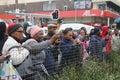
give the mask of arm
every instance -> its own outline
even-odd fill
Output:
[[[97,52],[97,41],[95,40],[91,40],[90,43],[90,48],[91,54],[96,54]]]
[[[0,63],[4,61],[4,57],[2,56],[0,56]]]
[[[23,47],[19,47],[21,48],[14,48],[9,51],[10,55],[10,59],[12,60],[13,64],[14,65],[18,65],[22,63],[27,57],[29,55],[29,51]]]
[[[47,41],[43,41],[39,43],[35,41],[33,41],[27,44],[33,49],[37,49],[42,50],[50,46],[52,44],[48,41],[50,40],[45,40]]]

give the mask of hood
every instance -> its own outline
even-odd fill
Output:
[[[109,26],[103,26],[102,29],[102,33],[101,34],[103,39],[107,34],[109,29]]]

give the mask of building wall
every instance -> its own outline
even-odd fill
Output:
[[[54,1],[56,2],[56,8],[60,10],[65,10],[65,7],[67,7],[67,10],[74,10],[74,4],[73,0],[18,0],[19,5],[18,6],[19,9],[22,10],[24,9],[25,10],[28,12],[38,12],[43,11],[43,2],[49,1],[47,2],[51,3],[49,2]],[[12,10],[12,11],[16,9],[15,2],[15,0],[0,0],[0,13],[4,13],[6,11]],[[91,0],[95,3],[98,2],[107,1],[111,1],[113,0]],[[98,9],[97,4],[93,4],[93,9],[97,9],[97,7]],[[114,0],[113,2],[117,3],[117,0]]]

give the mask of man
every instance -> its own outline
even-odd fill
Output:
[[[120,42],[119,30],[118,29],[114,29],[114,32],[112,36],[112,50],[114,51],[118,51],[120,47],[119,48]]]
[[[57,26],[54,24],[48,24],[48,35],[44,37],[44,40],[49,40],[55,33]]]
[[[103,41],[100,35],[100,29],[98,28],[94,28],[94,36],[93,34],[90,38],[90,43],[89,43],[91,55],[97,60],[101,62],[103,59],[103,46],[104,48],[106,44],[108,40],[109,39],[104,39]]]

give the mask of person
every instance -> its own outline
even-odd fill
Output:
[[[2,55],[2,49],[4,44],[8,37],[7,38],[6,31],[6,24],[4,22],[0,22],[0,62],[3,62],[7,56],[7,54]]]
[[[28,39],[31,38],[30,34],[29,33],[29,29],[31,29],[32,24],[28,21],[26,22],[24,22],[23,25],[24,34],[25,34],[23,39],[22,39],[20,43],[22,44],[23,43]]]
[[[28,34],[26,31],[28,27],[31,27],[33,25],[29,22],[27,21],[23,23],[23,27],[25,35],[27,36]]]
[[[114,32],[112,36],[112,50],[114,51],[118,51],[119,50],[120,40],[119,33],[118,29],[114,29]]]
[[[80,41],[81,41],[84,36],[87,35],[86,29],[83,27],[79,30],[79,34],[78,37]]]
[[[94,29],[91,29],[90,32],[89,37],[91,37],[94,33]]]
[[[48,33],[44,38],[44,40],[49,40],[55,33],[57,26],[54,24],[48,24]]]
[[[104,57],[105,61],[108,61],[109,60],[109,56],[111,53],[112,43],[111,45],[112,40],[111,42],[111,36],[109,34],[109,26],[106,26],[106,25],[102,27],[102,31],[101,34],[103,41],[106,37],[108,40],[108,41],[105,47],[104,48],[103,53],[104,51]]]
[[[90,39],[89,45],[91,54],[89,55],[94,56],[92,57],[96,59],[95,60],[99,62],[103,61],[103,46],[104,48],[108,40],[109,39],[106,39],[102,40],[100,33],[100,29],[98,28],[94,28],[94,35],[91,36]]]
[[[73,45],[77,45],[77,41],[74,41],[72,37],[73,37],[73,33],[71,28],[66,28],[63,32],[63,37],[60,44],[60,49],[62,53],[62,58],[60,64],[61,68],[62,67],[66,66],[72,63],[76,63],[74,62],[78,60],[75,60],[78,58],[76,56],[78,55],[73,53],[74,47]]]
[[[21,44],[20,43],[23,38],[23,31],[24,33],[22,25],[14,23],[10,23],[7,28],[8,35],[9,35],[7,40],[6,40],[2,50],[2,53],[5,54],[7,52],[9,52],[10,56],[10,60],[12,60],[12,63],[14,67],[15,67],[22,78],[24,80],[24,79],[27,80],[33,79],[34,80],[38,80],[38,77],[34,76],[35,74],[35,72],[33,72],[32,67],[33,67],[31,59],[32,58],[28,55],[30,55],[30,53],[27,48],[21,46],[23,45]]]
[[[52,75],[52,74],[56,71],[52,70],[52,67],[54,70],[55,64],[54,63],[54,59],[52,53],[47,53],[46,50],[56,39],[58,37],[55,35],[53,36],[48,40],[43,41],[43,33],[42,29],[38,26],[33,26],[33,27],[30,31],[31,39],[29,39],[25,42],[24,43],[23,45],[27,47],[32,50],[31,55],[33,64],[34,64],[36,70],[43,73],[42,74],[44,77],[44,74],[48,76]],[[42,65],[46,68],[47,72],[44,70],[46,69],[42,70],[41,64]],[[49,67],[50,69],[48,69]],[[47,66],[48,65],[50,66]]]

